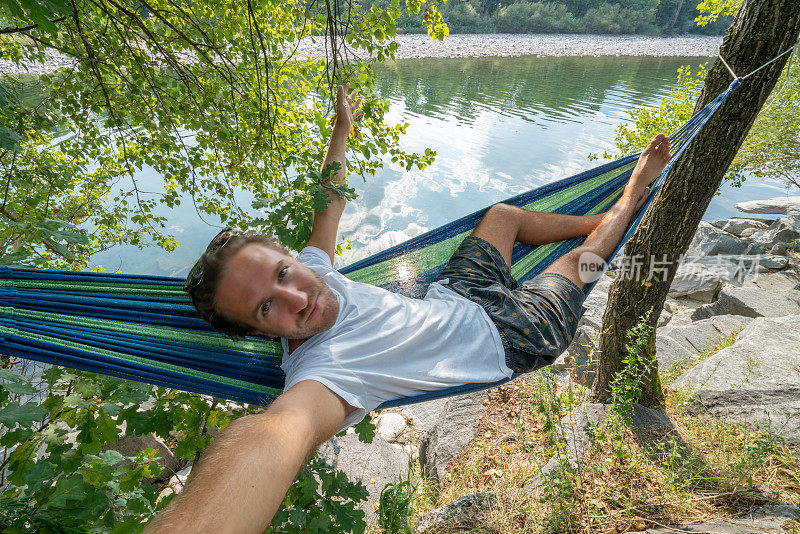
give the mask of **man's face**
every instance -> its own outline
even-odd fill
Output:
[[[339,309],[337,298],[322,278],[309,268],[288,255],[255,243],[247,244],[231,258],[217,288],[217,308],[230,319],[251,326],[253,333],[291,339],[305,339],[331,328],[337,318]]]

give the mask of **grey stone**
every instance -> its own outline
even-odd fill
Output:
[[[757,261],[759,266],[760,266],[770,270],[778,270],[786,268],[789,264],[789,260],[787,257],[773,254],[757,255],[755,261]],[[776,247],[784,244],[781,243],[776,245],[772,248]]]
[[[447,406],[449,398],[441,398],[412,404],[399,407],[399,411],[406,417],[411,418],[411,424],[415,431],[422,433],[426,433],[434,427],[440,416]]]
[[[662,310],[657,321],[657,327],[662,327],[669,323],[672,317],[672,313],[667,310]]]
[[[424,534],[436,528],[445,524],[449,527],[458,529],[462,526],[468,527],[478,520],[480,515],[491,508],[497,500],[497,493],[482,492],[464,496],[444,506],[432,510],[421,517],[415,526],[414,534]]]
[[[683,263],[678,268],[668,293],[669,297],[690,297],[697,300],[705,302],[712,302],[718,294],[722,286],[722,278],[719,273],[711,270],[701,263]]]
[[[585,325],[578,328],[571,344],[559,359],[560,364],[552,366],[556,371],[567,370],[574,382],[586,387],[591,387],[596,377],[597,372],[596,343],[598,330]]]
[[[722,230],[737,236],[739,237],[743,237],[742,232],[746,230],[752,229],[753,232],[767,228],[767,224],[759,220],[743,218],[730,218],[711,222],[710,224]]]
[[[754,233],[749,239],[759,244],[763,250],[770,250],[777,244],[781,243],[785,244],[795,239],[800,238],[800,213],[796,217],[786,217],[779,219],[774,222],[767,228]]]
[[[668,325],[673,326],[678,326],[690,324],[693,322],[692,316],[695,310],[696,309],[683,309],[678,311],[673,314]]]
[[[163,468],[162,472],[156,476],[143,479],[148,482],[162,482],[168,480],[176,471],[180,465],[180,461],[164,443],[161,439],[153,435],[142,436],[130,435],[121,437],[115,444],[103,448],[103,450],[115,450],[124,456],[131,457],[137,456],[141,452],[147,449],[155,449],[157,452],[158,462]],[[125,460],[124,464],[131,463]]]
[[[712,273],[718,275],[720,279],[733,285],[741,285],[746,276],[761,272],[765,272],[767,269],[760,265],[761,254],[747,255],[719,254],[712,256],[687,256],[686,261],[680,265],[679,269],[700,269],[705,268]]]
[[[737,203],[735,207],[740,211],[747,213],[774,214],[788,214],[791,212],[796,212],[800,213],[800,196],[789,196],[785,197],[781,197]]]
[[[770,249],[769,253],[775,255],[779,255],[783,256],[787,254],[788,250],[788,247],[786,243],[777,243]]]
[[[754,287],[766,290],[786,290],[795,289],[800,282],[800,275],[792,271],[782,271],[782,272],[759,274],[746,277],[741,287]]]
[[[596,330],[601,330],[602,318],[607,305],[609,289],[615,280],[606,274],[599,279],[597,283],[582,304],[586,310],[579,321],[578,326],[588,326]]]
[[[396,442],[406,430],[406,420],[404,416],[395,412],[387,412],[383,411],[380,415],[376,424],[377,432],[388,442]]]
[[[743,239],[720,229],[706,222],[701,221],[687,252],[691,256],[710,256],[720,254],[730,254],[734,255],[751,254],[757,254],[763,252],[760,246],[749,239]]]
[[[726,421],[764,428],[786,440],[788,446],[800,453],[800,343],[800,314],[781,317],[761,317],[754,319],[738,336],[734,344],[701,362],[678,378],[671,388],[689,391],[693,395],[687,410],[693,414],[707,414]]]
[[[360,441],[355,433],[348,433],[341,437],[335,437],[321,445],[318,451],[323,460],[329,465],[343,472],[352,480],[357,480],[365,485],[369,493],[368,502],[361,503],[359,508],[365,511],[369,523],[374,521],[376,517],[373,505],[379,503],[380,494],[386,484],[396,482],[400,478],[409,479],[409,457],[400,449],[387,442],[377,433],[373,439],[372,443],[368,444]]]
[[[773,534],[788,533],[783,527],[787,522],[800,518],[800,508],[790,505],[773,505],[764,507],[755,511],[751,514],[740,516],[733,519],[715,521],[649,529],[643,532],[650,534],[672,534],[679,532],[702,534],[762,534],[769,533]]]
[[[745,238],[752,236],[758,229],[756,228],[745,228],[738,237]]]
[[[444,475],[447,463],[458,454],[465,445],[472,439],[478,419],[482,416],[486,409],[483,401],[487,398],[487,394],[484,390],[472,393],[449,398],[435,425],[423,438],[420,445],[420,463],[424,473],[436,483],[440,481]]]
[[[741,287],[722,290],[717,301],[711,304],[704,305],[696,309],[692,315],[693,320],[698,320],[717,315],[741,315],[749,317],[777,317],[796,314],[800,313],[800,291],[792,290],[768,291],[755,287]]]
[[[659,363],[659,370],[663,371],[668,370],[674,365],[688,365],[697,361],[698,355],[717,344],[720,340],[736,331],[740,331],[751,322],[753,318],[736,315],[719,315],[685,325],[667,326],[657,331],[656,336],[656,352]]]

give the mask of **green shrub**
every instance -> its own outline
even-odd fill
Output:
[[[587,11],[582,20],[584,30],[589,33],[611,34],[636,33],[659,33],[659,29],[653,24],[656,12],[655,7],[629,8],[616,3],[603,2],[598,6]]]
[[[576,22],[573,16],[563,5],[538,2],[519,2],[501,8],[495,13],[494,24],[498,32],[505,33],[557,33],[573,28]]]

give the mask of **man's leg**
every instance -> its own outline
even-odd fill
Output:
[[[587,285],[579,278],[579,262],[582,254],[590,252],[606,261],[619,243],[633,216],[646,199],[646,187],[659,176],[669,159],[669,139],[659,133],[642,153],[621,198],[605,213],[587,216],[576,216],[552,213],[534,212],[503,204],[492,206],[472,234],[487,241],[497,248],[509,266],[515,240],[532,245],[545,244],[575,237],[588,236],[583,244],[555,261],[544,271],[561,274],[571,280],[581,289]]]

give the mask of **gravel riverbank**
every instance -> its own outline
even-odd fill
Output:
[[[399,48],[396,54],[396,59],[508,56],[660,56],[708,57],[716,55],[722,40],[721,36],[653,37],[647,36],[531,34],[457,34],[447,37],[444,42],[434,42],[426,35],[409,34],[398,36]],[[69,58],[60,54],[47,52],[48,61],[44,63],[20,67],[0,58],[0,74],[37,73],[48,73],[73,64]],[[301,57],[307,55],[321,57],[325,53],[324,40],[318,37],[305,39],[298,51]]]

